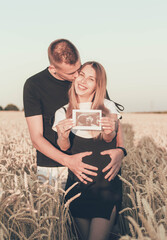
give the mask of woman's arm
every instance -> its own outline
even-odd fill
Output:
[[[102,133],[102,135],[103,139],[107,142],[111,142],[114,138],[116,135],[116,131],[115,130],[109,134]]]
[[[107,142],[111,142],[116,135],[116,133],[118,129],[118,123],[117,114],[111,114],[107,117],[102,117],[101,121],[102,131],[102,135],[103,139]]]
[[[62,138],[58,138],[57,143],[61,150],[64,151],[68,150],[70,147],[70,143],[69,138],[65,138],[61,137]]]
[[[57,143],[59,146],[61,150],[65,151],[69,149],[70,147],[69,132],[70,134],[71,128],[72,128],[74,124],[73,125],[73,120],[71,119],[67,119],[60,121],[56,126],[56,128],[58,136]]]

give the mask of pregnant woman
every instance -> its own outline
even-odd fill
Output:
[[[98,168],[98,171],[94,173],[93,179],[89,178],[89,171],[88,169],[86,175],[81,172],[78,176],[75,175],[69,170],[66,188],[67,189],[75,183],[79,183],[69,191],[66,197],[66,201],[79,193],[82,194],[70,203],[70,211],[76,222],[80,239],[85,240],[107,240],[112,227],[116,220],[118,212],[121,208],[122,194],[122,184],[117,175],[113,180],[109,175],[110,170],[108,167],[111,161],[110,155],[102,155],[101,152],[110,149],[116,149],[126,155],[126,151],[124,148],[120,120],[119,121],[120,115],[115,107],[115,105],[112,101],[105,99],[106,89],[106,74],[102,65],[96,62],[86,62],[81,68],[78,76],[74,81],[69,91],[69,103],[55,112],[55,121],[53,125],[53,130],[57,131],[58,137],[57,142],[62,151],[70,150],[72,154],[88,151],[92,151],[92,155],[83,158],[83,162],[94,166]],[[72,109],[79,109],[83,110],[94,109],[102,110],[102,117],[100,121],[101,122],[102,130],[83,130],[75,129],[72,117]],[[80,174],[84,180],[81,183]],[[119,170],[119,174],[121,174],[121,170]]]

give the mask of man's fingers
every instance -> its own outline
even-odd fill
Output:
[[[92,182],[94,181],[86,175],[82,172],[83,173],[76,174],[76,175],[79,179],[80,181],[86,184],[87,184],[87,181]]]
[[[107,181],[110,181],[115,178],[115,177],[118,173],[120,168],[119,166],[114,166],[116,167],[112,168],[111,169],[106,175],[104,178],[109,180]]]
[[[106,179],[108,178],[108,181],[110,181],[114,179],[118,172],[116,169],[115,171],[111,171],[111,172],[110,176],[107,176]]]
[[[106,150],[99,153],[102,155],[106,155],[111,153],[111,150]]]
[[[79,176],[83,176],[81,177],[86,181],[92,182],[93,180],[84,174],[82,173],[83,174]]]
[[[92,152],[81,152],[83,153],[79,153],[79,154],[82,158],[86,156],[88,156],[92,154]]]
[[[89,175],[96,176],[97,176],[97,173],[92,171],[90,171],[86,169],[84,169],[83,172]]]
[[[81,176],[82,175],[77,174],[76,175],[80,181],[84,183],[84,184],[88,184],[87,183]]]
[[[84,169],[88,169],[97,171],[99,169],[97,167],[87,164],[83,163],[83,165],[82,165]],[[91,173],[91,175],[92,175],[92,174]]]
[[[110,169],[113,168],[117,170],[117,168],[119,172],[120,167],[120,165],[119,167],[117,163],[113,163],[112,161],[101,171],[104,172],[105,172]]]
[[[113,169],[111,169],[105,176],[104,178],[107,179],[113,174]]]
[[[117,174],[116,172],[112,174],[108,179],[108,181],[110,181],[114,179]]]
[[[85,170],[85,168],[88,169],[97,171],[99,169],[97,167],[87,164],[86,164],[82,162],[82,166]],[[82,152],[84,153],[80,153],[80,157],[82,158],[86,156],[88,156],[92,154],[92,152]],[[92,174],[91,173],[91,175],[92,175]]]
[[[102,168],[102,172],[106,172],[107,170],[111,169],[112,166],[111,161],[103,170]]]

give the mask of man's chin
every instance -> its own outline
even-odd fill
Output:
[[[72,82],[76,79],[66,79],[67,81]]]

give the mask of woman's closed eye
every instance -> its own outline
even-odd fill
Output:
[[[95,81],[95,79],[93,78],[88,78],[88,80]]]
[[[84,73],[80,71],[79,74],[79,76],[83,76],[84,78],[85,74]]]

